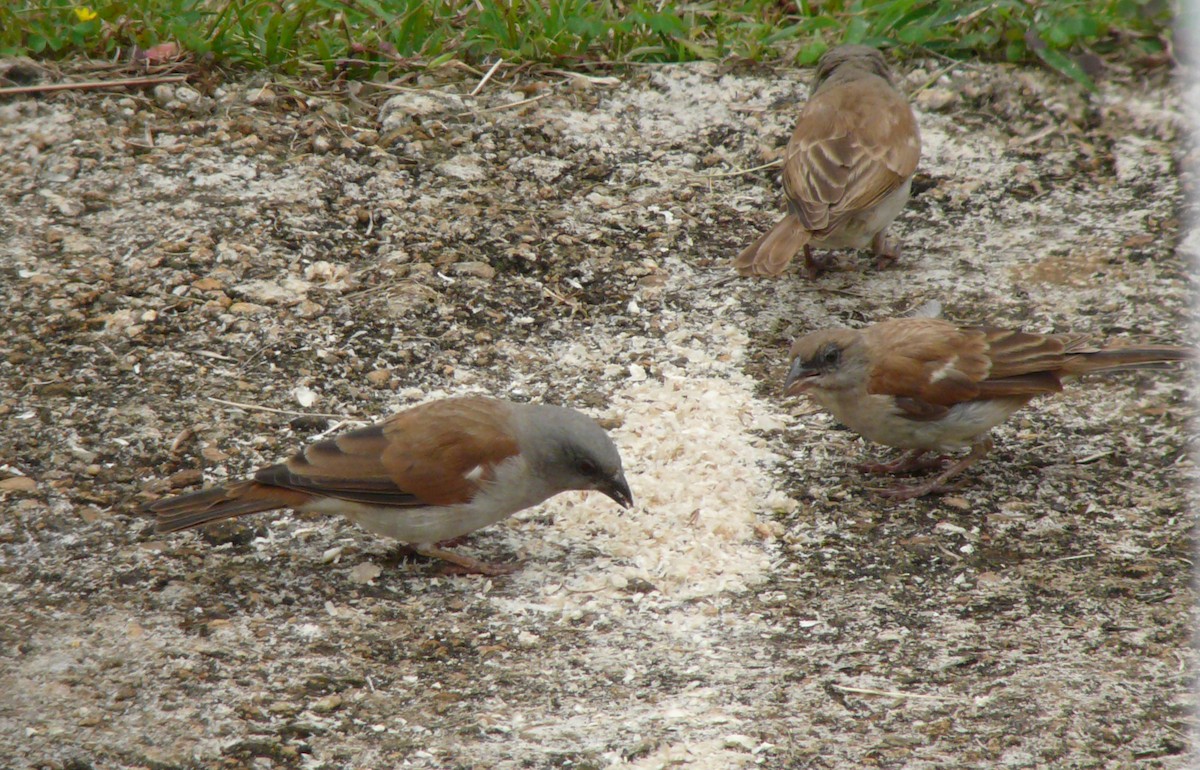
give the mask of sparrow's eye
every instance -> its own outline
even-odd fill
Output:
[[[581,459],[577,466],[579,472],[585,476],[592,476],[596,475],[598,469],[595,463],[589,459]]]
[[[819,363],[822,367],[829,368],[836,366],[840,359],[841,349],[831,345],[822,350],[818,356]]]

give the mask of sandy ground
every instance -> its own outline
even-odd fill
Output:
[[[1041,72],[965,64],[946,73],[936,61],[911,63],[901,75],[915,98],[926,146],[913,200],[894,228],[906,251],[897,267],[879,272],[864,255],[843,254],[840,269],[810,283],[796,271],[775,282],[731,278],[726,261],[777,217],[780,196],[772,170],[743,171],[778,158],[806,92],[806,72],[705,66],[647,68],[622,78],[496,77],[472,97],[477,80],[453,78],[327,95],[263,81],[13,100],[0,106],[0,472],[0,767],[711,768],[1186,767],[1193,720],[1189,684],[1195,672],[1189,373],[1176,369],[1085,381],[997,430],[997,449],[954,495],[896,504],[879,499],[853,464],[881,454],[806,403],[780,397],[788,340],[815,327],[862,324],[937,298],[951,318],[1169,342],[1195,340],[1188,307],[1200,235],[1183,236],[1185,122],[1179,90],[1160,79],[1117,78],[1089,97]],[[247,472],[321,436],[429,397],[467,391],[570,404],[609,421],[639,504],[623,515],[607,499],[568,494],[471,538],[465,553],[524,565],[508,578],[448,577],[340,520],[284,514],[259,516],[203,532],[159,537],[137,506],[177,488]]]

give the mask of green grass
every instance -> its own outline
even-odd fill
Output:
[[[498,56],[510,62],[533,61],[568,66],[738,58],[811,64],[830,44],[857,42],[912,51],[929,50],[951,57],[1026,62],[1041,61],[1082,83],[1091,84],[1076,58],[1081,54],[1136,56],[1161,52],[1169,36],[1177,0],[799,0],[795,2],[589,2],[582,0],[151,0],[0,0],[0,56],[25,55],[48,58],[85,57],[105,58],[171,41],[193,56],[221,67],[269,68],[290,73],[315,69],[357,77],[435,66],[454,58],[474,65]]]

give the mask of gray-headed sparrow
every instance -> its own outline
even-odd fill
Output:
[[[152,503],[147,508],[158,517],[158,531],[172,532],[228,518],[281,508],[344,515],[371,532],[414,545],[419,553],[440,558],[470,571],[493,575],[511,570],[505,567],[490,565],[437,546],[441,542],[465,535],[568,490],[598,490],[626,508],[633,498],[623,474],[620,454],[607,433],[595,422],[577,411],[553,406],[520,404],[480,397],[463,397],[434,401],[402,411],[381,422],[312,444],[282,463],[260,469],[252,477]]]
[[[938,318],[910,317],[884,321],[860,330],[840,328],[815,332],[797,339],[790,350],[791,366],[784,386],[788,395],[806,394],[843,423],[871,441],[911,451],[894,463],[863,466],[864,471],[895,473],[942,465],[944,458],[922,462],[926,453],[970,448],[968,455],[946,467],[926,484],[884,490],[886,496],[904,500],[943,490],[945,482],[984,456],[993,445],[987,433],[1036,396],[1059,392],[1066,377],[1141,367],[1195,358],[1193,349],[1158,345],[1095,345],[1086,334],[1038,334],[1000,328],[960,326]]]

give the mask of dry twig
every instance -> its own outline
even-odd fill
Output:
[[[165,76],[86,81],[0,88],[0,96],[71,90],[84,90],[117,87],[135,87],[171,83],[185,82],[188,78],[187,74],[186,75]]]
[[[278,414],[311,417],[317,417],[347,421],[353,421],[362,422],[361,418],[352,416],[336,414],[306,412],[280,409],[222,399],[209,396],[208,400],[224,405],[254,411],[260,411]]]

